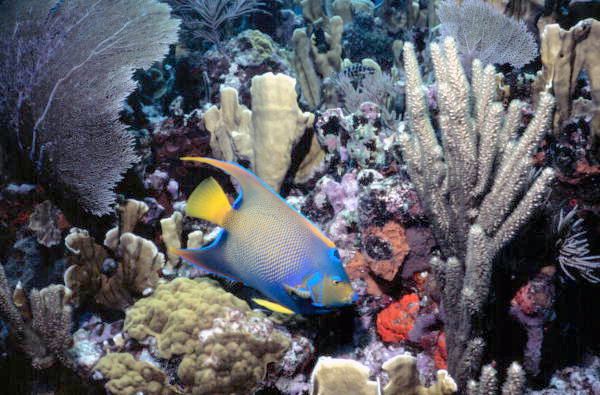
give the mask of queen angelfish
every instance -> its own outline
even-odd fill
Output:
[[[183,259],[211,273],[242,282],[262,293],[266,299],[253,299],[257,304],[272,310],[285,313],[320,314],[351,304],[356,298],[334,243],[321,232],[317,226],[293,208],[258,177],[237,164],[207,158],[193,157],[181,159],[204,163],[219,168],[239,182],[242,190],[232,206],[215,178],[206,178],[189,196],[186,207],[188,215],[215,223],[223,228],[214,242],[200,249],[169,249]]]

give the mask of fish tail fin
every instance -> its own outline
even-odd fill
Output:
[[[210,177],[200,183],[195,189],[189,197],[187,201],[185,210],[188,215],[209,221],[223,227],[224,218],[232,209],[231,205],[228,200],[223,190],[217,181],[214,178]]]

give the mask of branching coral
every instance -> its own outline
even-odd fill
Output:
[[[591,127],[594,139],[599,140],[600,120],[600,113],[598,109],[600,105],[600,68],[597,63],[600,56],[600,48],[598,44],[600,37],[600,21],[590,18],[582,21],[568,30],[562,29],[559,24],[551,24],[546,26],[541,36],[541,60],[543,64],[543,71],[541,77],[541,82],[551,89],[557,99],[557,110],[554,116],[554,131],[557,136],[561,130],[561,126],[572,116],[573,104],[572,96],[577,86],[577,81],[583,69],[587,70],[591,91],[591,96],[593,103],[593,118]],[[597,147],[600,142],[596,140]]]
[[[47,369],[59,361],[65,366],[72,366],[72,360],[67,351],[71,344],[72,310],[69,304],[71,293],[69,289],[61,285],[52,285],[42,289],[32,291],[28,301],[23,289],[18,283],[12,299],[3,267],[0,264],[0,317],[7,322],[11,329],[11,333],[17,345],[32,361],[32,366],[37,369]]]
[[[468,83],[462,68],[454,40],[449,37],[444,42],[444,56],[439,45],[433,44],[431,50],[439,96],[439,123],[441,130],[441,145],[433,127],[421,86],[421,78],[412,44],[405,44],[404,59],[407,78],[406,92],[409,123],[414,134],[401,134],[399,138],[410,175],[433,223],[433,231],[447,261],[435,258],[431,261],[436,280],[443,290],[442,303],[446,311],[445,324],[448,346],[448,362],[449,370],[462,387],[479,369],[485,345],[483,333],[473,324],[483,318],[483,308],[488,301],[494,258],[528,220],[544,198],[554,177],[554,170],[545,168],[534,181],[530,182],[527,175],[532,166],[532,153],[546,129],[554,101],[552,96],[545,93],[541,95],[536,113],[523,134],[516,138],[522,104],[518,101],[511,102],[505,116],[501,103],[494,101],[495,73],[493,66],[482,67],[478,59],[473,62],[472,83]]]
[[[164,256],[151,241],[142,238],[130,232],[147,211],[147,207],[143,202],[128,200],[117,209],[121,213],[119,226],[108,231],[103,246],[96,243],[86,230],[73,228],[65,239],[65,246],[76,255],[72,259],[73,263],[64,274],[65,284],[74,292],[74,303],[78,304],[87,297],[94,297],[96,302],[110,308],[124,309],[133,303],[136,298],[151,291],[158,284],[158,273],[165,263]]]

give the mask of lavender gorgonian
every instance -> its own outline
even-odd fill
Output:
[[[65,200],[69,200],[92,214],[101,215],[109,213],[115,200],[114,188],[124,173],[138,158],[134,151],[132,138],[118,119],[125,97],[136,87],[132,77],[134,69],[147,67],[167,53],[169,45],[177,41],[179,21],[170,17],[170,6],[155,0],[4,0],[0,6],[0,120],[9,132],[3,137],[20,152],[17,156],[32,163],[39,180]]]
[[[463,0],[459,2],[455,0],[443,0],[435,10],[441,22],[440,29],[442,37],[451,36],[455,39],[464,68],[469,71],[473,59],[478,58],[483,64],[509,64],[516,68],[520,68],[534,60],[538,55],[538,49],[534,35],[528,31],[525,23],[506,16],[489,4],[479,0]]]

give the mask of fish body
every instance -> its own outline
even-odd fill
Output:
[[[329,239],[310,221],[291,206],[256,176],[237,164],[206,158],[181,158],[215,166],[236,179],[242,188],[240,194],[231,207],[218,183],[212,178],[203,181],[189,197],[186,209],[189,215],[215,222],[223,228],[216,240],[207,247],[194,250],[172,250],[185,260],[210,272],[239,281],[263,293],[270,300],[256,300],[262,306],[281,312],[308,314],[319,314],[350,304],[356,298],[342,264],[334,243]]]

